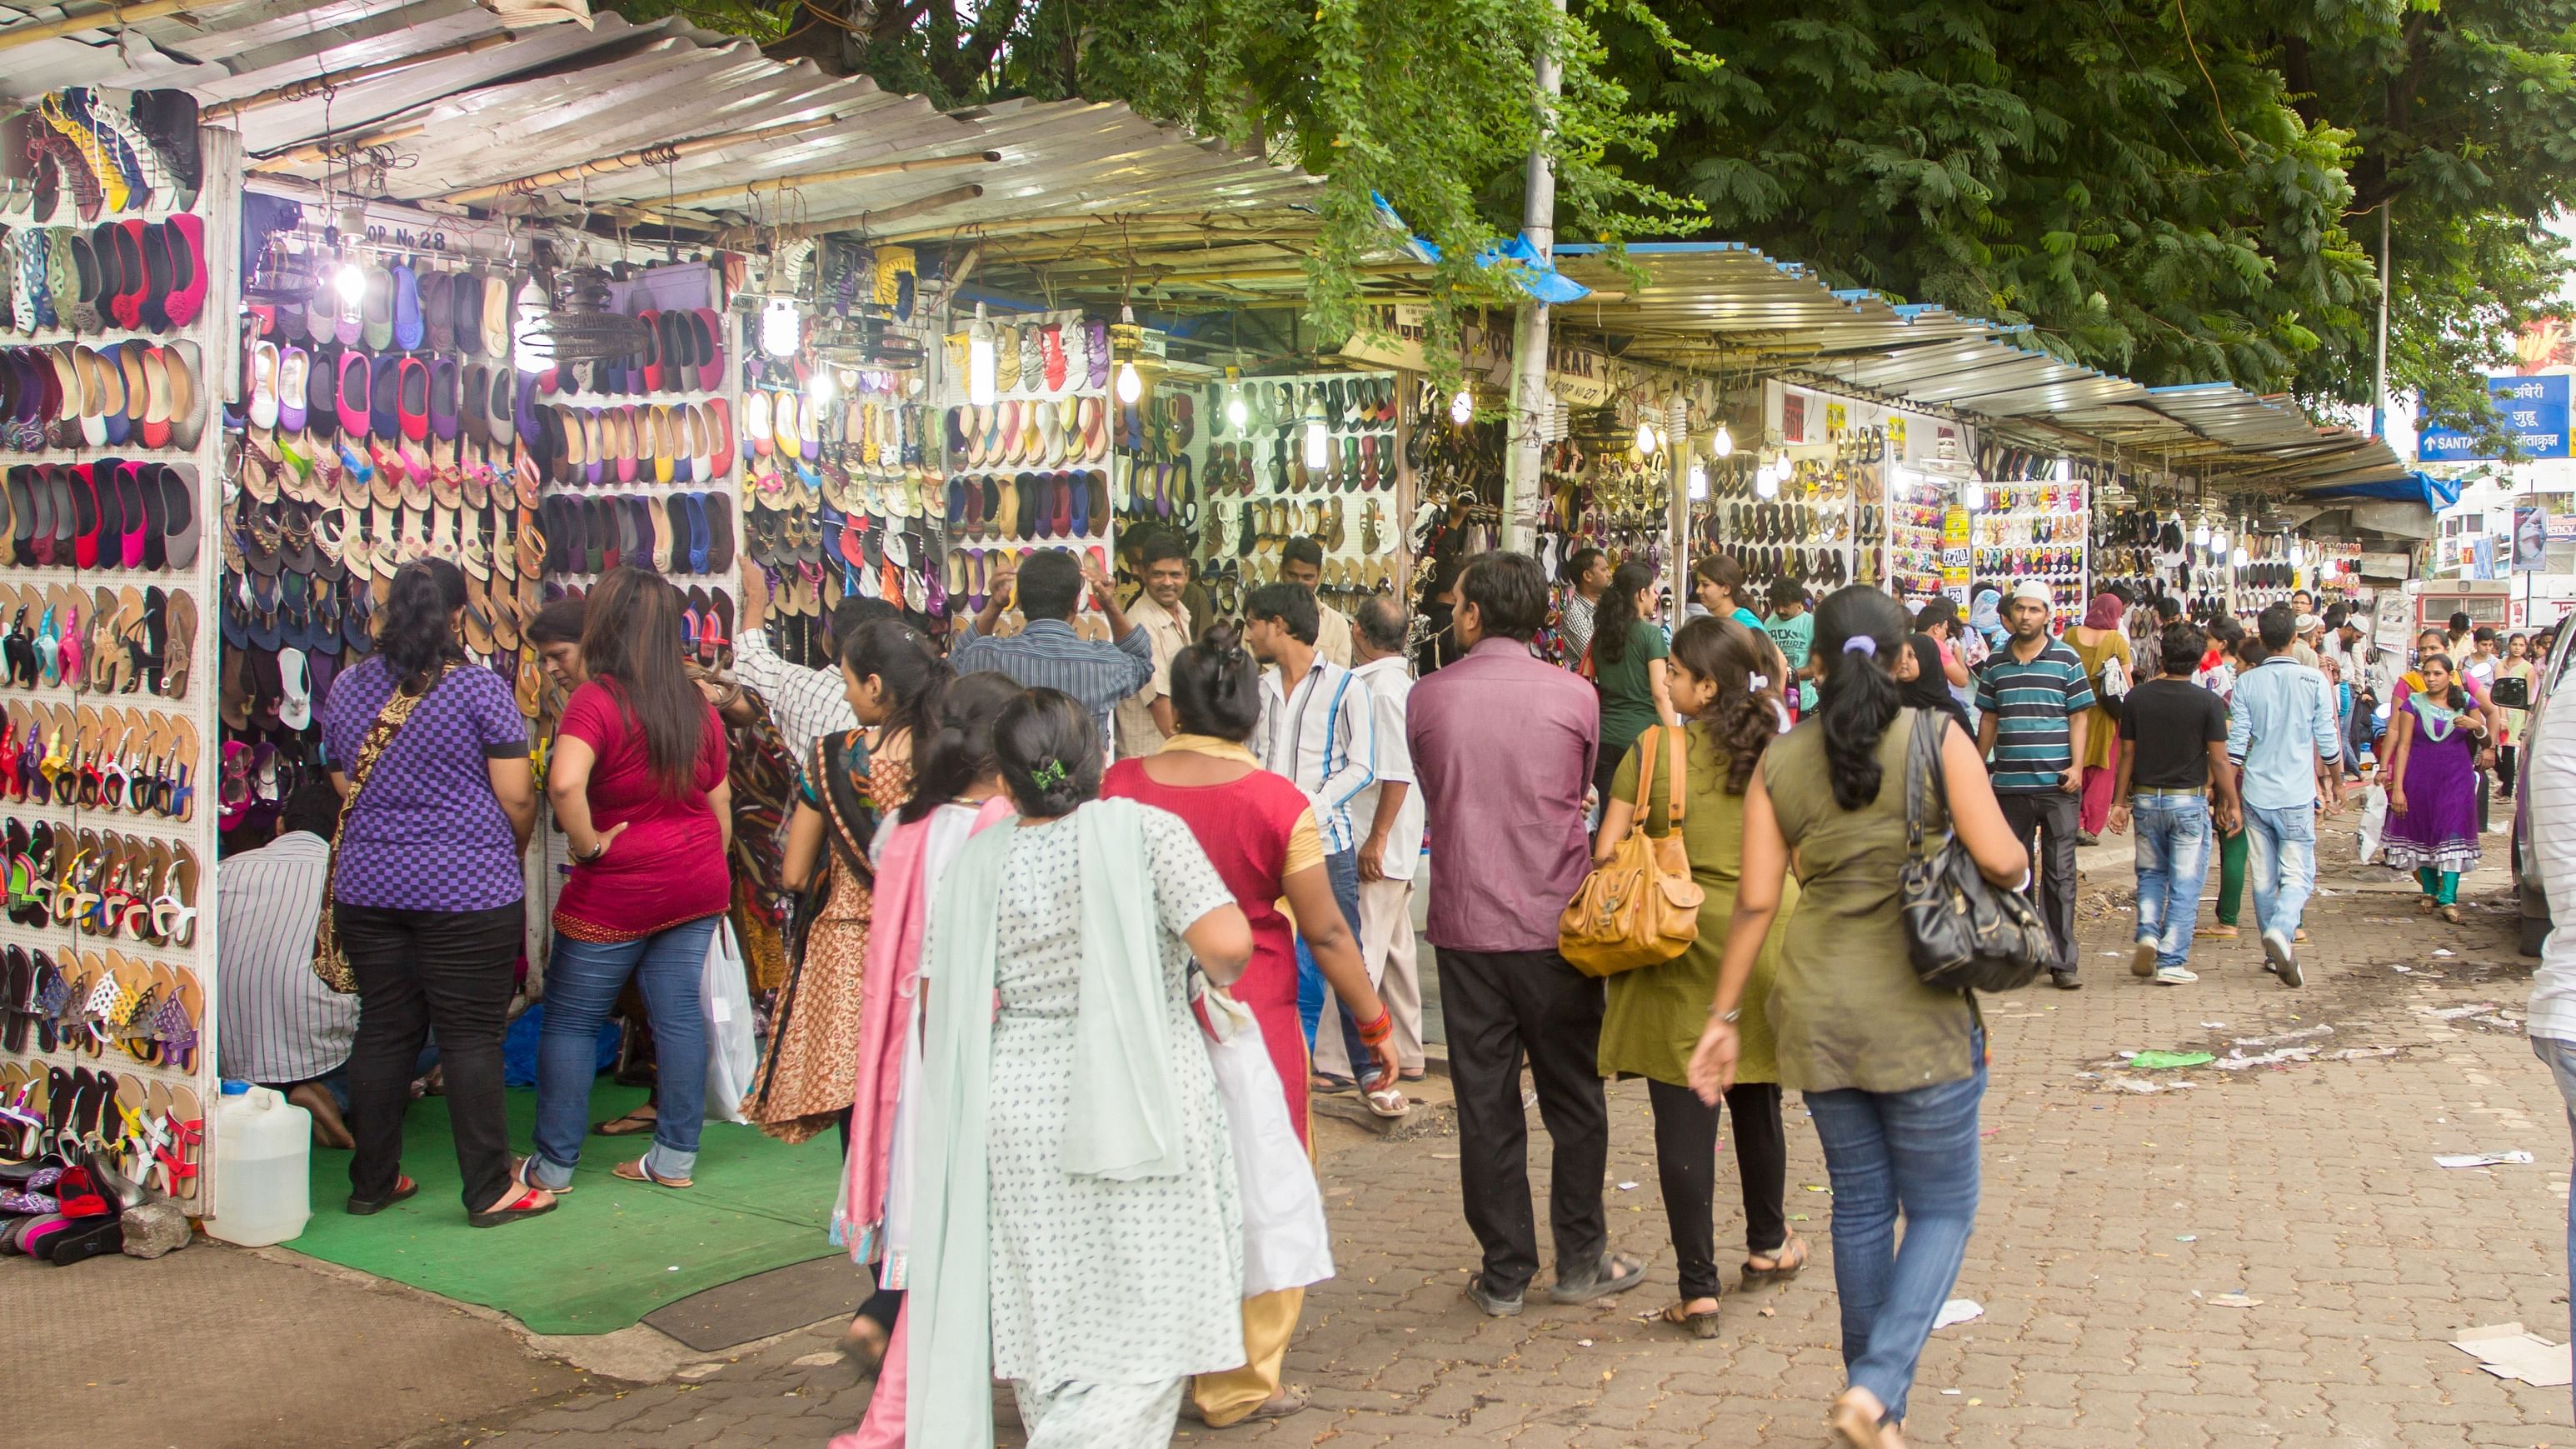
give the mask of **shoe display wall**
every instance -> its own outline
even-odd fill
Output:
[[[1284,546],[1293,537],[1311,538],[1323,552],[1320,598],[1347,613],[1371,593],[1392,593],[1402,584],[1404,551],[1398,508],[1408,482],[1403,388],[1393,372],[1337,372],[1258,376],[1151,400],[1145,408],[1121,410],[1121,449],[1133,442],[1138,461],[1125,511],[1187,530],[1201,524],[1200,574],[1222,613],[1232,613],[1249,590],[1276,579]],[[1196,465],[1181,451],[1203,434],[1206,452]],[[1241,398],[1245,421],[1235,425],[1230,404]]]
[[[197,133],[195,104],[183,91],[57,90],[0,126],[0,331],[0,450],[0,520],[9,569],[0,580],[0,983],[0,1248],[68,1262],[112,1244],[117,1209],[148,1185],[203,1213],[213,1198],[200,1164],[206,1101],[214,1091],[212,879],[216,812],[199,801],[213,749],[215,630],[208,625],[219,551],[206,546],[225,440],[216,415],[238,291],[227,218],[195,210],[200,196],[238,193],[241,159],[229,132]]]
[[[1750,591],[1759,599],[1780,577],[1792,578],[1818,596],[1853,582],[1881,583],[1888,568],[1885,435],[1873,429],[1860,429],[1836,437],[1828,454],[1795,459],[1789,475],[1766,498],[1756,479],[1757,462],[1744,451],[1733,456],[1728,467],[1710,474],[1710,506],[1697,531],[1703,547],[1732,555],[1744,569]]]

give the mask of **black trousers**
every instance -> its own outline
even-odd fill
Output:
[[[2076,886],[2076,842],[2080,801],[2079,795],[2055,791],[2000,793],[1996,797],[2008,824],[2033,855],[2033,877],[2031,894],[2051,932],[2056,953],[2055,970],[2073,973],[2078,965],[2074,950],[2074,913]]]
[[[335,925],[359,987],[360,1015],[349,1064],[350,1127],[357,1146],[350,1170],[353,1197],[377,1201],[392,1196],[400,1175],[403,1125],[416,1061],[431,1029],[435,1028],[466,1210],[482,1212],[503,1198],[509,1182],[509,1153],[503,1094],[502,1044],[524,927],[524,901],[491,910],[464,912],[402,910],[336,905]]]
[[[1550,1216],[1559,1282],[1582,1283],[1597,1272],[1607,1245],[1602,1186],[1607,1156],[1608,1111],[1596,1059],[1605,994],[1601,981],[1580,975],[1553,950],[1492,953],[1440,949],[1436,958],[1459,1126],[1461,1183],[1466,1221],[1482,1247],[1484,1290],[1503,1297],[1523,1291],[1539,1268],[1527,1166],[1527,1129],[1520,1074],[1525,1059],[1534,1079],[1538,1108],[1552,1144]]]
[[[2511,800],[2515,786],[2518,745],[2498,746],[2496,775],[2499,795],[2504,799]]]
[[[1722,1295],[1714,1235],[1715,1145],[1719,1133],[1718,1108],[1702,1102],[1690,1088],[1649,1079],[1648,1090],[1653,1117],[1659,1179],[1679,1271],[1680,1291],[1684,1301]],[[1769,1258],[1785,1244],[1785,1133],[1781,1113],[1781,1088],[1775,1083],[1738,1083],[1725,1093],[1725,1106],[1733,1121],[1749,1253]]]

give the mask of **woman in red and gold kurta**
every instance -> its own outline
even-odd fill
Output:
[[[1234,895],[1254,930],[1255,956],[1230,993],[1253,1012],[1286,1097],[1290,1123],[1306,1141],[1309,1068],[1297,999],[1296,923],[1300,923],[1322,974],[1360,1022],[1362,1039],[1378,1060],[1377,1086],[1393,1083],[1396,1071],[1391,1018],[1368,980],[1355,940],[1332,896],[1317,825],[1307,797],[1291,781],[1262,769],[1245,745],[1258,719],[1258,666],[1222,624],[1171,662],[1168,690],[1178,730],[1154,756],[1119,761],[1104,776],[1101,795],[1133,799],[1181,816]],[[1279,1382],[1282,1358],[1302,1307],[1302,1288],[1248,1297],[1243,1306],[1246,1365],[1229,1373],[1199,1376],[1193,1390],[1196,1406],[1210,1427],[1291,1414],[1305,1406],[1304,1394]]]

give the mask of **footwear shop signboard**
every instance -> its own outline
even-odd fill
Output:
[[[2494,375],[2487,379],[2501,431],[2511,439],[2522,456],[2534,459],[2569,459],[2570,376],[2559,373],[2536,375]],[[2418,461],[2429,462],[2497,461],[2499,455],[2480,435],[2444,428],[2424,428],[2418,433]]]

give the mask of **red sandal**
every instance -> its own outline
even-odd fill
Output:
[[[469,1225],[479,1228],[489,1228],[552,1212],[557,1204],[554,1195],[543,1189],[521,1185],[521,1190],[498,1208],[468,1214]]]

